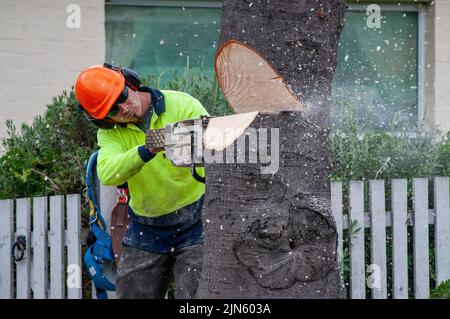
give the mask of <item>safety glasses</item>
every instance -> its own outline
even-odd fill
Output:
[[[118,114],[120,111],[120,109],[118,105],[125,102],[128,98],[128,88],[125,86],[123,90],[118,98],[107,115],[106,118],[111,118]]]

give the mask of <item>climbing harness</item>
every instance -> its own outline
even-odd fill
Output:
[[[89,219],[90,231],[87,242],[88,247],[84,257],[84,263],[88,270],[88,273],[96,289],[96,294],[98,299],[107,299],[107,295],[106,291],[115,291],[117,286],[107,279],[103,273],[103,260],[113,261],[114,259],[111,236],[106,231],[106,224],[104,219],[96,202],[93,190],[92,179],[94,167],[96,163],[98,152],[94,152],[85,165],[86,173],[87,194],[89,201],[89,209],[90,207]]]

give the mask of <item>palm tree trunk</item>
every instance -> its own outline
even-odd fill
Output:
[[[279,151],[279,168],[272,174],[262,174],[260,169],[268,165],[263,163],[206,163],[206,192],[204,208],[205,242],[204,246],[205,252],[202,275],[197,296],[201,298],[341,298],[345,295],[338,267],[336,254],[337,238],[336,226],[330,208],[330,171],[329,122],[331,85],[336,64],[336,52],[340,33],[342,29],[346,5],[344,0],[295,0],[291,1],[273,0],[269,1],[224,0],[220,43],[233,39],[246,43],[264,56],[284,79],[306,108],[304,112],[285,111],[274,113],[260,113],[251,125],[253,129],[269,128],[268,148],[272,155]],[[248,159],[252,151],[248,146],[246,153]],[[264,132],[260,131],[259,142]]]

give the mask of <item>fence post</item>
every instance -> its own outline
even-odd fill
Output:
[[[429,240],[428,225],[429,221],[428,204],[428,178],[413,178],[413,204],[414,208],[413,229],[413,244],[414,274],[414,290],[416,299],[429,299]]]
[[[115,187],[102,185],[98,179],[98,177],[96,177],[94,182],[97,186],[99,190],[99,195],[100,209],[104,217],[108,233],[110,233],[111,221],[111,213],[113,209],[117,203],[117,188]],[[114,262],[105,261],[103,264],[103,270],[104,274],[111,282],[115,283],[115,266]],[[109,299],[116,299],[116,292],[112,291],[107,292]],[[92,292],[95,292],[94,288]],[[95,293],[92,294],[95,296]]]
[[[363,182],[350,182],[350,190],[349,199],[350,203],[349,212],[349,226],[354,222],[356,223],[356,228],[360,228],[359,232],[350,235],[350,294],[352,299],[365,299],[365,271],[364,248],[364,186]],[[349,231],[352,231],[351,227],[349,227]]]
[[[81,200],[80,195],[77,194],[67,195],[67,270],[67,287],[68,285],[67,295],[68,299],[82,299],[82,277],[81,238],[81,206],[80,202]]]
[[[23,260],[16,263],[16,277],[17,299],[31,299],[31,203],[30,198],[24,198],[16,200],[16,236],[24,235],[26,239],[26,248]]]
[[[48,211],[47,197],[39,197],[33,199],[33,250],[34,254],[33,259],[33,287],[32,285],[33,293],[33,297],[36,299],[46,299],[48,294],[47,252],[48,246],[47,242],[48,220],[47,210]]]
[[[49,299],[65,299],[65,285],[64,274],[65,270],[64,253],[64,197],[60,195],[58,196],[50,196],[50,233],[49,237],[50,251],[50,286]]]
[[[11,299],[14,297],[13,280],[13,265],[11,256],[12,254],[13,237],[14,233],[13,220],[13,200],[0,200],[0,274],[0,299]]]
[[[392,206],[392,259],[393,263],[392,266],[393,272],[392,276],[393,282],[393,299],[408,299],[408,256],[407,233],[407,179],[392,179],[392,196],[391,200]]]
[[[436,217],[435,228],[435,247],[436,251],[435,255],[436,275],[436,283],[437,285],[446,280],[450,279],[450,220],[449,197],[449,177],[435,177],[434,182],[434,204]]]
[[[386,299],[387,297],[386,245],[386,218],[385,205],[384,184],[384,180],[370,180],[369,183],[370,212],[371,228],[371,256],[372,270],[371,279],[375,280],[372,284],[372,299]]]
[[[343,232],[342,199],[342,182],[331,182],[331,208],[333,215],[335,219],[337,232],[338,236],[338,244],[337,248],[338,260],[340,264],[343,263]],[[342,273],[342,268],[341,271]]]

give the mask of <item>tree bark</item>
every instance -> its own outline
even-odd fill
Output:
[[[271,151],[279,148],[279,170],[273,174],[261,174],[262,163],[236,163],[236,159],[230,163],[205,163],[206,177],[206,189],[203,220],[205,227],[204,260],[197,298],[341,298],[345,295],[338,267],[336,254],[337,238],[336,226],[330,208],[330,171],[329,122],[331,85],[336,63],[336,51],[346,7],[344,0],[324,1],[284,1],[280,0],[262,1],[224,0],[220,43],[233,39],[246,43],[265,56],[294,92],[306,106],[306,112],[285,111],[274,113],[260,113],[250,127],[257,129],[263,128],[279,128],[279,141],[270,139],[268,146]],[[250,157],[251,147],[246,147],[246,158]]]
[[[306,106],[305,116],[312,121],[318,123],[323,127],[328,127],[330,108],[331,85],[337,61],[337,48],[341,31],[343,27],[346,4],[345,0],[292,0],[288,1],[278,0],[223,0],[220,45],[231,38],[249,45],[261,53],[274,68],[285,80],[292,90]]]

